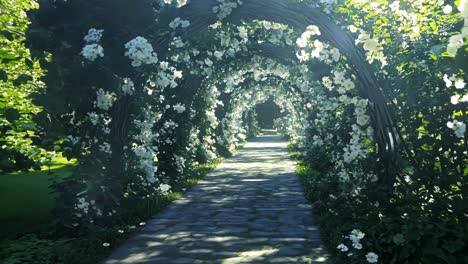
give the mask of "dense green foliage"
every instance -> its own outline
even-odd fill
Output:
[[[29,23],[26,11],[38,8],[38,4],[33,1],[19,0],[11,1],[1,0],[0,5],[1,12],[0,17],[0,172],[5,171],[26,170],[32,167],[37,168],[52,156],[37,145],[42,142],[37,133],[38,128],[33,118],[41,111],[41,107],[33,103],[32,96],[43,91],[43,84],[40,80],[43,73],[37,60],[33,59],[29,51],[25,46],[26,37],[25,33]]]
[[[382,215],[383,211],[378,205],[365,200],[365,196],[349,199],[348,195],[341,190],[339,181],[334,181],[322,176],[327,172],[316,171],[310,164],[298,161],[297,172],[301,180],[307,199],[313,204],[315,220],[320,227],[322,238],[327,247],[334,252],[336,263],[359,263],[360,252],[355,252],[356,259],[348,257],[346,253],[341,252],[335,246],[344,242],[343,235],[354,229],[365,230],[365,236],[362,243],[364,248],[371,248],[378,251],[382,257],[378,260],[385,263],[463,263],[467,261],[464,251],[466,240],[466,227],[458,222],[454,217],[443,217],[443,210],[436,211],[434,215],[424,214],[420,208],[414,206],[418,198],[414,195],[409,199],[400,199],[396,208],[401,217],[390,217]]]

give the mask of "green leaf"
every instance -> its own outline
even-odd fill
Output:
[[[0,79],[1,81],[5,81],[5,83],[8,79],[8,76],[7,72],[2,69],[0,69]]]
[[[5,117],[9,122],[13,122],[19,119],[21,116],[18,110],[13,108],[6,108],[5,111]]]
[[[431,52],[434,54],[439,56],[444,52],[446,48],[445,49],[444,45],[440,44],[439,45],[435,45],[431,47]]]
[[[0,50],[0,59],[16,59],[20,57],[16,54],[10,53],[6,51],[2,50]]]
[[[32,60],[26,58],[25,60],[25,64],[30,68],[32,69],[34,65],[33,62],[34,61],[30,61]]]
[[[464,244],[464,243],[462,240],[458,239],[459,240],[451,241],[447,241],[442,244],[442,248],[443,248],[447,251],[452,254],[459,250],[463,248]]]
[[[405,240],[404,236],[402,236],[404,235],[400,233],[395,235],[394,235],[392,239],[392,240],[396,245],[400,245],[404,244]]]
[[[0,33],[0,35],[4,36],[7,39],[11,41],[12,39],[13,41],[13,35],[12,33],[5,30],[1,30]]]
[[[384,16],[380,16],[380,18],[384,24],[388,24],[388,19]]]
[[[21,74],[18,78],[13,81],[13,85],[18,86],[29,81],[33,80],[34,79],[30,76],[26,74]]]

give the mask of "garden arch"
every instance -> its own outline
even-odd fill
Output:
[[[219,20],[213,9],[220,1],[194,1],[180,8],[163,7],[158,15],[161,20],[161,29],[146,25],[142,21],[152,22],[156,16],[151,9],[142,10],[148,3],[134,6],[124,1],[96,1],[98,14],[117,5],[119,10],[125,5],[132,9],[119,14],[93,18],[88,16],[85,8],[75,2],[63,5],[66,12],[61,12],[62,4],[58,4],[58,16],[65,21],[59,25],[66,27],[76,22],[68,20],[67,12],[76,16],[81,15],[73,13],[74,8],[80,9],[82,16],[90,19],[72,28],[81,33],[71,36],[74,45],[69,45],[76,50],[71,50],[61,38],[68,38],[67,31],[59,27],[47,28],[59,36],[51,52],[59,58],[58,64],[62,63],[66,68],[68,63],[75,65],[70,72],[85,75],[94,71],[104,73],[100,80],[85,79],[86,83],[82,84],[83,79],[64,75],[65,85],[57,84],[58,90],[72,90],[77,87],[84,86],[90,96],[90,104],[84,106],[76,101],[78,113],[88,120],[87,113],[95,110],[92,105],[98,87],[104,87],[108,96],[122,86],[122,80],[126,78],[133,80],[135,92],[130,96],[126,95],[115,98],[115,103],[110,108],[97,110],[111,118],[109,140],[98,131],[95,135],[110,146],[110,161],[103,155],[104,163],[114,164],[110,166],[101,166],[90,156],[88,161],[98,167],[106,167],[104,174],[110,174],[105,184],[103,177],[93,176],[93,172],[77,172],[90,175],[92,181],[100,182],[89,187],[93,195],[112,204],[119,202],[111,194],[104,198],[99,186],[111,185],[111,192],[122,193],[122,189],[134,180],[133,174],[142,172],[128,172],[126,153],[132,150],[129,143],[133,141],[135,130],[133,126],[135,116],[141,115],[157,98],[148,98],[146,92],[148,81],[152,76],[164,71],[158,64],[148,63],[148,68],[132,65],[125,54],[128,44],[143,37],[134,37],[140,35],[153,35],[152,45],[160,59],[171,61],[169,56],[171,41],[180,36],[197,44],[197,37],[203,36],[209,25]],[[374,75],[361,50],[354,45],[352,38],[331,20],[314,7],[299,3],[289,6],[277,0],[266,2],[253,0],[245,2],[233,10],[224,20],[235,25],[245,20],[253,22],[257,19],[271,21],[292,27],[296,33],[313,24],[318,25],[323,34],[317,37],[331,43],[347,58],[347,62],[357,79],[357,84],[361,97],[368,98],[372,124],[375,129],[375,136],[381,161],[377,164],[383,173],[379,173],[381,183],[388,188],[392,188],[398,164],[397,150],[398,136],[384,96]],[[102,43],[107,53],[115,56],[106,56],[101,60],[105,67],[89,60],[84,64],[73,64],[84,59],[78,54],[84,41],[77,36],[92,27],[102,28],[110,31],[103,36]],[[181,89],[166,89],[171,97],[176,93],[183,93],[182,103],[190,104],[208,74],[187,71],[177,84]],[[265,57],[271,57],[286,64],[294,65],[294,55],[284,47],[276,47],[268,42],[253,45]],[[167,162],[161,166],[170,172],[175,167],[174,156],[185,150],[184,144],[189,142],[187,132],[183,139],[165,153],[158,156],[158,162]],[[186,112],[178,116],[173,111],[159,120],[150,119],[161,128],[173,117],[177,116],[181,122],[179,130],[190,130],[190,114]],[[190,25],[186,30],[174,32],[164,25],[178,17],[190,21]],[[164,136],[162,140],[149,139],[144,143],[151,146],[151,142],[164,144]],[[48,27],[49,19],[45,12],[39,20],[43,19],[43,26]],[[132,13],[141,12],[142,18],[127,17],[128,12]],[[96,151],[100,151],[101,146],[96,141],[91,143]],[[173,61],[175,66],[188,68],[180,62]],[[159,136],[163,133],[154,128],[153,133]],[[115,38],[120,38],[123,43],[116,45]],[[109,180],[122,178],[121,184]],[[152,159],[146,158],[145,166],[152,162]],[[118,23],[128,26],[122,30]],[[138,28],[137,33],[130,30],[134,27]],[[82,182],[77,190],[84,188]],[[59,75],[65,72],[58,68]],[[152,174],[149,169],[144,174]],[[150,89],[157,90],[157,85]],[[159,110],[165,111],[161,105]],[[61,61],[62,57],[69,59]],[[83,131],[77,131],[78,136]],[[76,193],[86,193],[81,190]],[[55,84],[53,79],[50,84]],[[149,178],[154,180],[154,175]]]
[[[362,96],[369,99],[370,105],[372,125],[376,130],[376,139],[384,168],[386,177],[382,182],[390,189],[399,170],[398,146],[401,140],[393,117],[387,105],[392,104],[385,97],[371,67],[365,59],[362,49],[357,47],[354,43],[354,39],[345,31],[321,11],[318,6],[313,6],[298,2],[293,4],[278,0],[267,1],[257,0],[245,0],[225,18],[226,22],[237,24],[242,21],[257,20],[265,20],[289,25],[298,30],[303,30],[309,25],[317,25],[323,34],[319,38],[327,40],[341,52],[347,59],[355,76],[357,77],[358,87]],[[218,5],[217,0],[208,0],[206,1],[193,1],[178,9],[171,9],[169,16],[188,20],[191,24],[190,29],[185,37],[190,38],[206,31],[210,25],[219,20],[212,8]],[[160,32],[161,37],[155,43],[159,54],[165,54],[171,35]],[[288,59],[285,54],[276,53],[283,59]]]

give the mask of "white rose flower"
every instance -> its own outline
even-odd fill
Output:
[[[186,109],[186,107],[182,104],[179,103],[175,105],[174,104],[173,109],[179,114],[183,113]]]
[[[373,39],[369,39],[364,42],[364,49],[368,51],[374,51],[378,50],[379,46],[379,44],[377,40]]]
[[[85,42],[90,43],[96,43],[100,41],[102,37],[102,35],[104,30],[102,29],[99,30],[94,28],[90,28],[92,29],[89,29],[88,34],[83,38]]]
[[[144,37],[138,36],[125,44],[125,48],[128,50],[125,52],[125,56],[128,56],[132,62],[132,66],[136,67],[140,66],[144,64],[154,64],[158,62],[157,56],[151,44]]]
[[[463,79],[458,79],[454,84],[456,89],[463,89],[466,85],[466,84]]]
[[[109,110],[112,106],[116,98],[115,94],[107,92],[106,92],[101,88],[96,92],[97,96],[96,101],[96,107],[97,107],[103,110]]]
[[[104,52],[103,54],[104,49],[98,44],[89,44],[84,46],[81,53],[83,57],[90,61],[94,61],[99,57],[104,57]]]
[[[378,261],[378,255],[373,252],[370,252],[366,254],[366,260],[370,263],[377,263]]]
[[[339,249],[343,252],[345,252],[349,250],[349,249],[346,245],[342,244],[341,244],[337,246],[337,249]]]
[[[460,97],[460,96],[461,95],[457,94],[453,96],[452,95],[450,102],[454,105],[458,104]]]
[[[444,6],[443,10],[444,14],[450,14],[452,11],[452,7],[451,5],[448,5]]]

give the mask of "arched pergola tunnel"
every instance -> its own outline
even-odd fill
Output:
[[[123,1],[89,2],[100,7],[96,10],[116,10],[112,17],[102,12],[98,20],[86,19],[77,27],[82,31],[92,27],[105,31],[87,34],[88,45],[102,45],[109,56],[90,58],[82,51],[82,67],[78,65],[69,48],[63,48],[64,40],[48,49],[55,57],[54,65],[77,65],[73,69],[81,71],[79,76],[88,75],[86,79],[69,75],[70,71],[49,68],[49,95],[66,90],[70,92],[61,116],[82,116],[70,121],[69,153],[82,161],[82,166],[76,173],[83,175],[88,183],[75,182],[72,189],[86,200],[102,201],[95,211],[86,215],[90,219],[112,212],[123,203],[131,203],[132,199],[118,197],[130,188],[136,200],[143,194],[151,195],[165,184],[173,185],[181,179],[195,157],[202,161],[208,160],[199,153],[211,156],[232,150],[243,137],[246,113],[265,96],[261,93],[262,87],[276,87],[276,91],[268,89],[267,94],[275,96],[283,108],[296,117],[283,119],[295,140],[302,140],[301,146],[311,145],[314,135],[317,141],[337,140],[344,145],[335,156],[335,169],[348,181],[353,174],[346,164],[356,165],[370,154],[380,157],[376,167],[366,172],[358,169],[364,180],[377,176],[380,184],[391,191],[399,168],[398,153],[399,137],[380,86],[361,49],[355,45],[353,37],[318,8],[304,3],[287,4],[282,1],[247,1],[222,11],[222,2],[210,1],[191,1],[178,9],[173,6],[156,7],[155,14],[149,11],[150,4],[129,6]],[[74,2],[49,9],[46,4],[37,19],[39,26],[48,27],[46,11],[59,13],[64,26],[70,24],[67,11],[78,8]],[[73,96],[76,86],[87,86],[91,97],[77,101]],[[88,130],[75,125],[103,120],[105,125]],[[138,12],[140,18],[128,17],[123,10]],[[105,169],[96,174],[87,170],[97,167]],[[57,28],[57,36],[72,39]],[[132,27],[145,28],[139,32],[128,32]],[[115,16],[122,23],[123,27],[115,26]],[[65,85],[53,79],[59,74]],[[73,221],[83,221],[82,214],[79,218],[72,217]],[[79,206],[69,206],[72,214]],[[99,80],[93,79],[94,74],[104,77]],[[337,123],[334,127],[326,126],[327,122]],[[67,199],[73,204],[77,204],[76,199]],[[74,12],[73,17],[86,15]],[[147,21],[147,26],[139,27]],[[344,157],[346,162],[338,161]]]
[[[242,21],[257,20],[266,20],[285,24],[300,32],[310,25],[317,25],[322,34],[317,38],[328,41],[346,57],[352,72],[357,78],[358,88],[362,97],[369,98],[373,126],[376,130],[376,140],[379,146],[382,167],[386,176],[381,179],[383,183],[391,189],[398,171],[398,146],[400,141],[399,134],[392,117],[387,107],[392,103],[384,97],[379,84],[361,49],[355,46],[354,41],[350,34],[342,29],[321,12],[319,8],[300,3],[293,4],[280,1],[265,2],[259,1],[247,1],[233,10],[225,19],[226,23],[238,24]],[[194,36],[193,32],[205,32],[210,25],[218,20],[211,10],[216,5],[216,1],[205,1],[188,4],[171,16],[191,21],[190,38]],[[285,60],[292,59],[285,49],[278,49],[274,51],[269,50],[268,55]],[[155,44],[164,55],[167,38],[162,37]]]
[[[299,31],[303,31],[308,25],[317,25],[321,30],[322,34],[320,38],[330,42],[334,46],[348,59],[352,71],[357,77],[361,94],[372,102],[374,121],[379,139],[382,152],[395,153],[394,149],[399,140],[395,125],[387,109],[387,102],[383,95],[377,80],[371,69],[365,59],[362,50],[356,47],[353,38],[333,21],[321,12],[319,6],[310,6],[306,4],[300,3],[293,4],[278,0],[266,2],[260,1],[247,1],[233,10],[225,20],[229,23],[237,24],[241,21],[245,21],[257,19],[271,21],[285,24],[290,26]],[[217,21],[218,18],[213,15],[212,8],[218,4],[215,0],[192,3],[181,8],[179,13],[173,14],[174,18],[178,16],[191,22],[191,32],[205,32],[209,25]],[[162,37],[162,41],[157,43],[163,52],[166,40]]]

